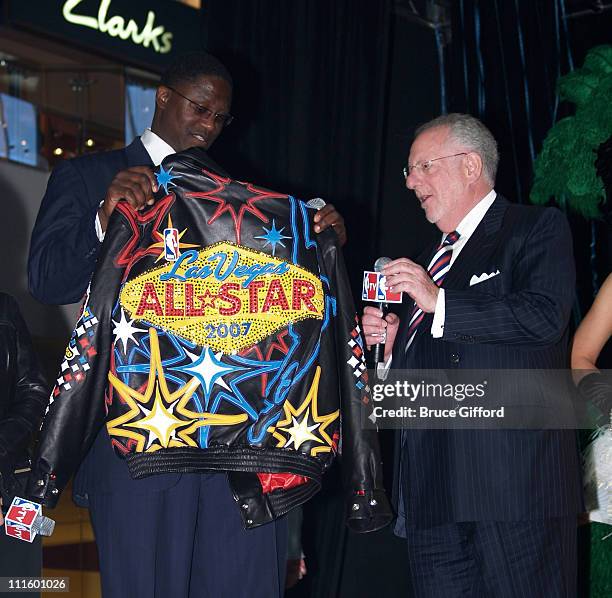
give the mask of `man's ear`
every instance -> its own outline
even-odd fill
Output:
[[[159,85],[156,91],[156,95],[155,100],[157,108],[161,110],[165,109],[170,97],[171,91],[167,86]]]
[[[481,177],[483,168],[483,164],[481,156],[475,152],[469,152],[466,157],[465,166],[467,175],[471,179],[475,180]]]

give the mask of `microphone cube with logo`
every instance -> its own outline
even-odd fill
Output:
[[[6,535],[10,536],[22,541],[32,542],[37,534],[48,536],[53,532],[54,526],[54,521],[42,515],[42,505],[19,497],[15,497],[6,513],[5,520],[5,529]]]
[[[365,301],[381,303],[402,303],[402,296],[401,292],[390,292],[386,285],[386,277],[380,272],[364,271],[363,285],[362,290],[362,300]]]

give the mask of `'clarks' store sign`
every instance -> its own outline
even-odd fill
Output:
[[[26,0],[4,0],[4,21],[16,26],[30,29],[54,37],[58,37],[89,50],[100,51],[116,56],[124,62],[129,62],[162,68],[172,56],[180,52],[204,48],[200,30],[200,13],[180,3],[164,0],[49,0],[33,3]]]

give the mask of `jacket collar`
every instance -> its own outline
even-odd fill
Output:
[[[139,166],[153,166],[153,162],[145,148],[140,138],[141,137],[136,137],[125,149],[128,167]]]

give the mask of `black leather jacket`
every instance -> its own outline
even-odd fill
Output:
[[[69,345],[45,423],[31,487],[32,495],[52,506],[104,422],[117,454],[124,458],[133,478],[168,472],[226,471],[246,527],[254,527],[284,514],[319,491],[322,475],[341,448],[349,498],[348,525],[361,532],[376,529],[390,521],[390,511],[382,486],[379,449],[375,431],[361,429],[361,417],[368,417],[371,407],[360,333],[341,254],[332,231],[316,237],[311,233],[314,211],[296,199],[224,177],[201,150],[194,149],[166,158],[159,172],[160,192],[153,208],[137,214],[126,204],[119,204],[110,222],[85,307]]]
[[[39,429],[49,396],[47,387],[38,367],[29,333],[15,300],[7,294],[0,293],[0,489],[5,499],[12,498],[12,494],[17,491],[14,470],[30,466],[28,447],[33,433]]]

